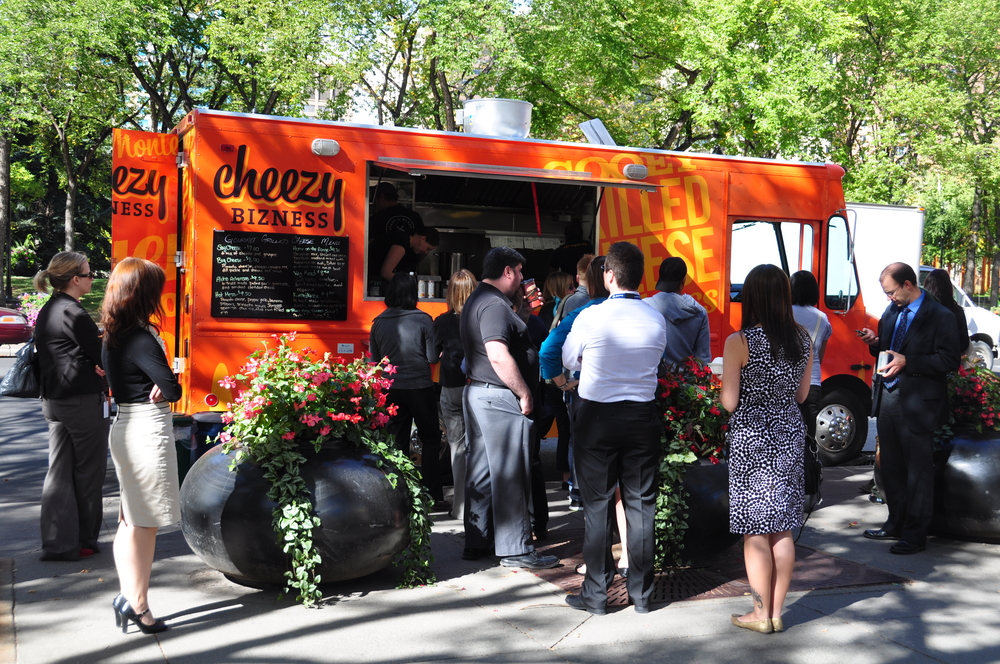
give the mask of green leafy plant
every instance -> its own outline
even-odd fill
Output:
[[[659,380],[656,400],[663,420],[662,454],[658,470],[659,489],[655,517],[656,547],[656,564],[658,568],[685,565],[682,540],[687,529],[687,496],[683,489],[685,469],[700,458],[708,459],[713,465],[723,461],[725,439],[729,416],[720,404],[721,382],[710,369],[695,358],[688,359],[671,367],[667,374]]]
[[[25,293],[20,295],[18,308],[26,317],[29,325],[34,326],[41,309],[51,296],[49,294],[37,293]]]
[[[384,428],[396,407],[386,404],[386,395],[395,369],[385,359],[372,365],[359,358],[350,362],[326,354],[321,357],[309,348],[292,349],[295,333],[274,336],[277,346],[256,351],[236,375],[224,378],[220,384],[230,390],[245,385],[223,420],[227,427],[220,436],[224,453],[234,453],[231,470],[247,458],[260,465],[270,486],[268,496],[278,504],[273,513],[273,524],[283,549],[291,558],[286,575],[288,592],[295,588],[297,600],[310,607],[323,596],[318,587],[322,580],[315,571],[322,558],[313,544],[313,530],[321,525],[298,467],[306,461],[299,446],[308,445],[318,452],[326,440],[345,440],[374,454],[394,488],[402,477],[411,506],[409,521],[410,543],[395,562],[405,570],[401,588],[435,582],[430,567],[430,496],[420,483],[420,475],[409,458],[396,449]]]

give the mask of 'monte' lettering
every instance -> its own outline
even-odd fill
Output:
[[[343,181],[330,172],[322,173],[304,170],[290,169],[281,172],[271,166],[262,172],[248,166],[248,147],[242,144],[238,149],[235,165],[224,164],[216,171],[213,182],[213,190],[219,201],[243,202],[247,196],[255,202],[275,203],[280,201],[295,206],[299,205],[335,207],[335,218],[339,221],[339,210],[343,186]]]

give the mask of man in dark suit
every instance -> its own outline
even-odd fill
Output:
[[[885,268],[880,277],[881,287],[891,302],[880,320],[878,335],[866,328],[859,333],[875,357],[886,351],[890,361],[883,367],[875,388],[875,407],[880,445],[882,482],[889,515],[883,526],[875,530],[866,530],[864,536],[869,539],[898,541],[889,549],[893,554],[911,554],[924,550],[933,508],[933,465],[932,452],[934,431],[946,421],[948,405],[946,374],[957,369],[960,365],[953,314],[917,287],[917,278],[912,268],[904,263],[893,263]]]

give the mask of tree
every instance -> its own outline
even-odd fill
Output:
[[[23,92],[24,100],[17,111],[24,119],[48,125],[56,135],[66,197],[64,220],[65,250],[72,250],[75,244],[74,221],[80,179],[86,177],[95,159],[104,148],[113,128],[134,119],[142,108],[129,103],[130,81],[126,72],[98,56],[104,51],[103,34],[93,28],[102,24],[102,17],[115,9],[106,3],[84,0],[68,5],[47,0],[11,0],[0,6],[2,21],[9,26],[11,38],[22,47],[7,65],[16,67],[15,81]]]

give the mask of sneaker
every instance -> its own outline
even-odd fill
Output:
[[[569,507],[569,511],[582,511],[583,507],[581,501],[576,499],[571,499]]]
[[[500,562],[501,566],[511,568],[546,569],[555,567],[559,565],[559,560],[556,556],[548,555],[539,555],[536,551],[532,551],[526,554],[501,558]]]
[[[81,548],[79,551],[80,558],[88,558],[93,556],[97,552],[93,549],[89,548]]]

